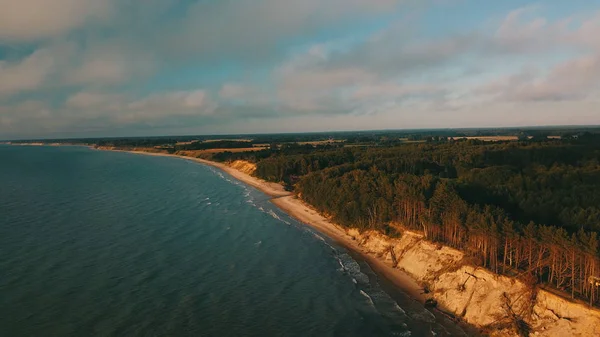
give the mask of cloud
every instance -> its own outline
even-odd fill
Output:
[[[200,1],[190,6],[184,19],[167,27],[162,35],[168,50],[174,51],[175,55],[194,56],[211,59],[223,57],[246,61],[259,62],[270,60],[276,55],[281,44],[287,39],[313,35],[322,29],[336,25],[352,25],[356,19],[364,19],[395,10],[399,5],[409,1],[393,0],[307,0],[303,1],[285,0],[272,0],[240,1],[225,0],[212,2]]]
[[[28,134],[32,132],[57,133],[75,130],[82,132],[127,127],[162,127],[166,128],[175,125],[184,125],[191,120],[196,124],[198,119],[207,118],[217,119],[216,111],[217,105],[207,92],[201,89],[157,93],[141,97],[98,91],[80,91],[66,98],[63,105],[54,106],[44,101],[30,100],[10,105],[0,105],[0,133],[9,133],[18,132],[22,134]]]
[[[356,121],[360,127],[376,126],[367,118],[388,118],[384,126],[420,125],[416,119],[433,126],[459,120],[479,120],[479,110],[492,105],[497,113],[503,108],[533,110],[553,103],[567,110],[570,104],[581,108],[599,93],[600,73],[600,12],[570,13],[548,13],[549,6],[532,6],[509,11],[491,27],[489,17],[457,23],[433,22],[427,10],[446,1],[386,0],[258,0],[254,1],[98,0],[32,0],[19,3],[0,13],[0,132],[37,130],[41,132],[66,132],[73,129],[113,132],[114,128],[137,130],[163,127],[166,131],[203,125],[257,125],[295,120],[312,121],[314,126],[324,119],[343,126],[341,118]],[[464,11],[465,19],[474,14],[460,2],[453,2],[447,9]],[[500,117],[482,114],[495,123],[503,122]],[[5,0],[0,0],[0,9],[8,6]],[[478,117],[469,119],[469,112]]]
[[[16,61],[0,60],[0,98],[27,92],[32,92],[54,88],[60,88],[87,85],[98,87],[125,83],[134,79],[143,78],[152,74],[156,66],[156,60],[150,55],[141,50],[131,48],[125,40],[97,40],[91,39],[85,42],[90,46],[86,49],[74,42],[55,41],[41,46],[30,54]]]
[[[82,91],[74,94],[67,98],[64,104],[66,108],[79,109],[83,110],[93,108],[100,108],[108,110],[117,110],[125,99],[124,95],[115,94],[111,94],[96,92]]]
[[[243,100],[247,99],[251,97],[255,100],[259,99],[259,96],[263,94],[258,88],[242,84],[236,83],[225,83],[221,88],[218,95],[221,99],[230,100]]]
[[[37,89],[44,83],[48,75],[53,71],[53,67],[57,61],[53,51],[46,49],[39,49],[24,59],[16,62],[0,61],[0,97],[22,91]]]
[[[28,0],[24,1],[0,0],[0,41],[30,41],[60,36],[80,27],[89,22],[101,22],[107,20],[114,11],[113,0]]]
[[[590,16],[582,20],[581,24],[576,30],[565,33],[565,39],[574,45],[585,46],[592,50],[600,51],[600,36],[597,31],[600,31],[600,9]]]
[[[113,124],[148,124],[159,123],[166,124],[171,123],[170,119],[175,119],[183,117],[199,117],[212,115],[216,107],[205,90],[192,90],[164,92],[153,94],[139,98],[123,95],[99,92],[79,92],[66,99],[64,112],[81,114],[83,118],[96,118],[103,117],[107,126]]]
[[[492,95],[496,100],[507,101],[549,101],[578,100],[583,99],[600,89],[600,54],[577,57],[558,64],[553,67],[544,75],[532,68],[522,70],[507,77],[495,80],[475,89],[475,93]]]
[[[91,47],[79,50],[72,56],[70,64],[62,70],[62,75],[59,81],[65,85],[89,84],[96,85],[102,85],[117,84],[129,81],[134,78],[146,76],[152,74],[156,66],[156,61],[153,56],[142,49],[133,49],[127,40],[120,40],[99,41],[91,41]]]
[[[359,88],[352,94],[351,98],[358,100],[364,100],[397,99],[418,96],[440,95],[446,92],[440,85],[432,84],[411,84],[403,85],[396,83],[388,83],[390,82],[369,86],[364,86]]]

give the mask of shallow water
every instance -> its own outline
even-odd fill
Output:
[[[34,147],[0,146],[0,336],[405,336],[462,335],[462,330],[439,315],[435,316],[416,302],[378,278],[363,261],[357,260],[343,248],[308,227],[297,222],[271,204],[266,195],[231,178],[216,169],[179,159],[92,150],[82,147]]]

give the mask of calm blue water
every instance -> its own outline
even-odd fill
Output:
[[[343,249],[282,213],[269,202],[267,196],[228,177],[214,169],[184,160],[113,152],[96,151],[81,147],[34,147],[0,146],[0,336],[388,336],[458,335],[461,330],[441,317],[436,317],[400,292],[388,291],[366,264],[355,260]]]

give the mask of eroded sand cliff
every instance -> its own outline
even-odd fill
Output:
[[[392,239],[377,232],[367,232],[361,233],[355,229],[349,229],[348,234],[369,252],[377,255],[391,263],[396,263],[396,267],[403,270],[414,278],[430,291],[430,296],[436,300],[440,309],[457,316],[471,324],[485,328],[491,335],[504,336],[517,334],[516,329],[534,336],[600,336],[600,312],[581,303],[575,303],[542,289],[538,289],[513,278],[499,275],[487,270],[469,265],[460,251],[426,241],[422,235],[406,230],[400,239]]]

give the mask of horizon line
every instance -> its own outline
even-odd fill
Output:
[[[277,135],[314,134],[341,133],[372,132],[405,132],[428,131],[448,131],[471,130],[504,130],[527,129],[559,128],[563,129],[584,128],[594,129],[600,128],[600,124],[581,125],[577,124],[560,125],[556,124],[548,124],[546,125],[532,125],[510,126],[492,126],[470,127],[444,127],[422,128],[415,128],[397,129],[393,128],[387,129],[369,129],[347,130],[308,131],[283,132],[243,133],[224,133],[190,134],[176,134],[154,135],[132,136],[90,136],[53,138],[24,138],[0,139],[0,142],[27,141],[58,141],[71,140],[94,139],[112,139],[135,138],[157,138],[180,137],[192,137],[233,136],[254,136]]]

